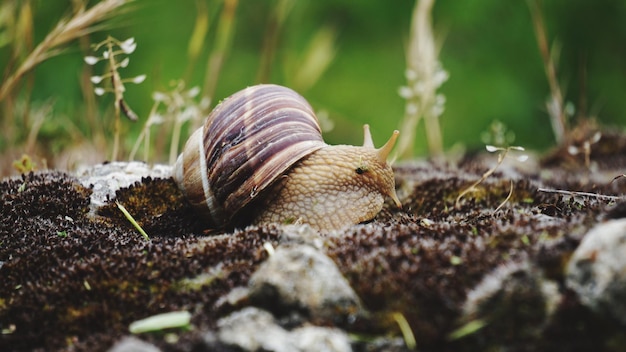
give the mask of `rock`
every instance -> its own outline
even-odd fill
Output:
[[[480,331],[479,335],[489,335],[496,345],[514,348],[528,343],[534,338],[538,338],[541,332],[555,311],[560,299],[557,285],[553,282],[545,279],[540,269],[527,260],[522,261],[504,264],[484,277],[482,281],[469,292],[464,307],[464,314],[462,320],[466,323],[465,328],[473,326]],[[458,338],[462,336],[463,327],[452,334]]]
[[[325,238],[319,234],[320,233],[307,224],[301,225],[282,225],[281,227],[283,231],[280,238],[280,244],[286,244],[288,243],[293,244],[307,244],[317,249],[323,248],[325,240]]]
[[[251,302],[255,305],[266,308],[276,314],[284,314],[294,310],[302,311],[313,319],[320,319],[339,324],[352,321],[361,310],[361,304],[356,294],[347,281],[342,275],[333,261],[322,252],[307,245],[282,245],[275,249],[275,253],[268,258],[252,276],[249,282],[249,293]]]
[[[626,219],[616,219],[600,224],[591,229],[585,236],[568,263],[566,285],[577,293],[581,302],[595,312],[615,318],[626,325]]]
[[[110,352],[160,352],[161,350],[155,346],[151,344],[133,336],[125,336],[107,351]]]
[[[144,177],[161,178],[167,178],[171,177],[171,166],[165,165],[157,165],[151,166],[142,162],[112,162],[95,165],[81,169],[76,172],[76,176],[84,187],[92,187],[91,204],[92,210],[105,205],[108,199],[113,199],[117,190],[127,187],[139,181]]]
[[[305,326],[294,329],[290,334],[290,337],[298,351],[312,351],[310,352],[321,351],[334,352],[352,351],[349,338],[347,334],[341,330],[337,329],[315,326]]]
[[[295,348],[289,340],[287,331],[276,324],[274,318],[269,312],[253,307],[247,307],[219,320],[217,324],[219,329],[218,336],[219,340],[224,344],[236,346],[246,351],[256,351],[260,350],[280,352],[281,351],[293,351]]]
[[[312,351],[345,352],[351,351],[348,335],[337,329],[312,326],[305,326],[289,331],[278,325],[271,313],[254,307],[247,307],[221,319],[217,323],[218,327],[217,338],[221,344],[234,347],[246,351],[258,351],[287,352],[297,351],[304,352]],[[212,336],[206,340],[214,340]]]

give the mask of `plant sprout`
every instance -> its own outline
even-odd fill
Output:
[[[498,153],[498,158],[496,164],[482,175],[481,178],[465,189],[459,194],[456,200],[456,205],[458,206],[460,199],[468,193],[474,191],[477,186],[496,171],[498,167],[502,164],[508,154],[512,151],[522,152],[526,149],[520,146],[511,146],[508,144],[513,142],[515,138],[515,134],[508,130],[504,124],[496,120],[490,126],[488,131],[484,133],[481,137],[486,144],[485,149],[491,153]],[[513,190],[513,182],[511,182],[510,192],[507,197],[496,209],[494,213],[498,211],[511,197]],[[528,155],[524,154],[520,154],[515,157],[515,159],[520,162],[524,162],[528,159]]]
[[[94,45],[94,52],[104,48],[101,56],[85,56],[84,61],[89,65],[94,65],[101,61],[108,61],[108,71],[101,75],[96,75],[89,78],[94,85],[102,84],[107,78],[111,82],[109,87],[97,86],[94,89],[94,94],[101,96],[108,92],[114,93],[115,121],[114,143],[112,155],[112,160],[117,160],[119,147],[120,123],[120,112],[133,122],[138,119],[136,112],[132,111],[124,99],[125,83],[141,84],[145,79],[147,75],[139,75],[134,77],[122,79],[119,72],[119,68],[126,68],[130,61],[129,55],[133,53],[137,46],[134,38],[130,38],[124,41],[120,41],[110,36],[102,42]],[[119,57],[123,57],[120,62]]]

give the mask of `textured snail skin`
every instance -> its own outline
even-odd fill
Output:
[[[372,148],[340,145],[325,147],[313,153],[297,164],[273,186],[275,196],[269,195],[254,222],[259,223],[277,222],[281,223],[302,222],[322,231],[335,230],[372,219],[382,209],[385,197],[390,195],[399,206],[396,195],[393,171],[389,165],[378,160],[376,150]]]
[[[319,230],[332,230],[371,219],[380,211],[386,196],[392,197],[397,206],[401,206],[395,193],[393,171],[386,161],[398,135],[397,130],[385,145],[378,149],[374,147],[368,126],[364,126],[365,141],[363,146],[331,146],[323,142],[319,125],[311,107],[305,99],[289,88],[273,85],[258,85],[241,90],[223,101],[210,113],[202,127],[191,135],[174,168],[174,180],[210,228],[235,227],[269,222],[292,223],[306,223]]]

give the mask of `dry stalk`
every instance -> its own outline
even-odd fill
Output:
[[[330,65],[334,59],[336,54],[336,30],[330,26],[324,26],[318,30],[308,44],[303,56],[296,62],[298,63],[289,66],[293,68],[287,76],[290,77],[290,85],[299,92],[304,92],[315,84],[320,78]]]
[[[191,81],[192,76],[195,65],[199,57],[206,42],[207,34],[209,30],[210,22],[210,12],[206,1],[202,0],[195,0],[196,8],[196,17],[193,32],[189,39],[187,52],[188,54],[188,64],[185,72],[184,79],[186,81]]]
[[[619,201],[625,198],[621,196],[613,196],[597,194],[588,192],[584,192],[564,190],[554,189],[538,188],[538,192],[551,193],[560,194],[572,196],[581,196],[612,201]]]
[[[65,19],[60,20],[54,29],[35,48],[26,58],[14,73],[6,79],[0,88],[0,101],[3,101],[25,74],[42,62],[60,53],[61,46],[94,31],[98,30],[94,25],[112,16],[113,12],[131,0],[104,0],[87,10],[82,9],[74,14],[69,20]]]
[[[512,180],[510,180],[510,188],[509,192],[507,196],[498,206],[492,213],[492,215],[496,214],[510,199],[513,193],[514,189],[514,181]]]
[[[215,91],[224,59],[232,44],[232,39],[234,32],[234,26],[236,11],[238,4],[238,0],[225,0],[218,24],[216,35],[216,44],[209,57],[207,64],[207,71],[204,86],[204,97],[212,101],[214,96]]]
[[[430,154],[434,156],[441,156],[443,152],[442,137],[439,122],[439,116],[443,113],[445,98],[442,94],[437,94],[437,89],[448,79],[448,74],[442,67],[438,59],[439,49],[436,44],[432,27],[431,14],[435,0],[418,0],[415,6],[412,17],[411,30],[407,53],[407,66],[406,73],[407,85],[400,88],[400,95],[406,99],[405,115],[401,127],[403,133],[398,140],[398,155],[407,157],[412,155],[416,129],[420,119],[424,117],[428,145]]]
[[[257,83],[267,83],[270,78],[271,69],[279,39],[285,21],[289,13],[295,4],[295,0],[278,0],[273,12],[270,16],[265,34],[259,69],[256,78]]]
[[[561,143],[564,141],[568,131],[564,101],[560,86],[557,79],[556,67],[550,51],[543,17],[540,2],[540,0],[527,0],[530,11],[540,53],[543,63],[547,79],[549,84],[551,95],[546,104],[547,110],[550,117],[552,126],[557,143]]]

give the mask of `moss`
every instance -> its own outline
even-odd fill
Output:
[[[6,303],[0,311],[0,327],[15,326],[15,332],[0,337],[0,350],[37,348],[56,349],[66,347],[68,343],[87,349],[82,343],[87,337],[103,349],[127,331],[129,322],[154,314],[181,309],[197,310],[198,304],[207,314],[196,318],[196,325],[208,327],[215,323],[215,318],[211,316],[212,303],[234,287],[243,285],[256,267],[266,256],[261,244],[268,241],[276,245],[277,229],[270,227],[256,228],[226,236],[205,237],[201,232],[188,231],[194,227],[180,221],[189,219],[190,215],[182,216],[176,224],[172,220],[184,206],[179,204],[163,208],[164,214],[159,220],[155,214],[141,213],[139,217],[152,229],[152,241],[146,242],[116,214],[106,218],[106,211],[95,218],[88,217],[89,192],[69,176],[59,173],[29,174],[22,179],[6,181],[0,184],[2,199],[0,230],[0,257],[3,279],[0,285],[0,296]],[[211,285],[205,285],[202,290],[178,290],[175,282],[201,275],[207,267],[222,265],[227,275],[216,277]],[[138,204],[152,193],[164,194],[149,188],[170,183],[151,180],[143,188],[147,195],[135,199]],[[25,181],[29,183],[22,193],[15,190]],[[58,229],[63,229],[68,236],[57,236]],[[133,192],[142,187],[135,186],[128,189]]]
[[[159,336],[140,335],[160,346],[183,349],[201,345],[201,331],[215,327],[216,320],[233,307],[217,308],[215,302],[236,287],[245,286],[252,273],[267,256],[263,243],[278,245],[282,230],[279,224],[254,227],[227,233],[220,231],[208,232],[170,179],[147,179],[117,192],[115,197],[93,217],[89,212],[90,190],[80,185],[73,177],[57,172],[45,172],[0,182],[0,275],[0,329],[13,332],[0,336],[0,350],[64,349],[71,345],[74,350],[104,350],[128,330],[129,322],[159,313],[182,310],[193,312],[192,323],[197,330],[182,333],[177,347],[165,344]],[[396,174],[404,209],[387,204],[371,223],[353,226],[334,236],[328,236],[328,251],[372,315],[360,318],[346,328],[363,336],[401,334],[392,315],[399,311],[407,320],[421,349],[432,350],[470,350],[493,346],[494,341],[488,327],[474,331],[469,339],[450,341],[448,335],[460,327],[459,322],[468,293],[495,268],[523,259],[529,262],[548,279],[562,285],[564,265],[588,228],[606,217],[622,217],[624,208],[607,200],[540,192],[539,187],[594,191],[593,186],[558,168],[495,173],[480,184],[478,193],[468,194],[456,205],[457,195],[487,170],[486,163],[473,160],[456,165],[414,164],[397,167]],[[609,323],[584,310],[571,293],[565,293],[563,303],[532,345],[542,351],[590,340],[597,344],[621,339]],[[114,201],[120,201],[152,238],[147,243],[117,208]],[[626,182],[616,182],[602,189],[608,194],[625,193]],[[512,195],[499,210],[495,211],[509,195],[511,178],[515,180]]]
[[[456,206],[456,195],[472,182],[466,179],[467,174],[458,174],[444,168],[400,170],[399,177],[413,177],[412,193],[403,202],[406,213],[401,216],[383,210],[377,219],[383,226],[360,226],[349,230],[342,236],[334,237],[329,253],[338,264],[368,308],[373,311],[379,328],[395,330],[394,322],[386,318],[392,312],[400,312],[405,316],[422,346],[437,346],[450,345],[448,334],[455,329],[468,290],[477,285],[485,274],[502,264],[529,256],[544,269],[553,273],[551,278],[562,279],[562,264],[579,241],[573,234],[587,228],[603,210],[605,203],[598,201],[563,200],[562,196],[538,192],[538,183],[527,179],[516,181],[512,196],[498,212],[493,212],[508,195],[510,180],[497,173],[480,184],[480,192],[469,194]]]
[[[196,215],[172,179],[154,179],[147,177],[129,187],[116,191],[115,200],[124,206],[137,222],[148,234],[157,233],[161,236],[175,236],[180,233],[200,233],[203,229],[202,221]],[[133,226],[118,208],[114,201],[98,209],[98,215],[120,227],[131,229]]]

